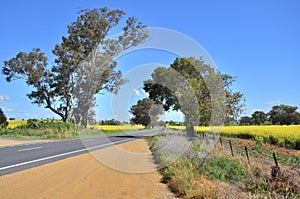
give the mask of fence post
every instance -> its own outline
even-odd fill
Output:
[[[221,148],[223,149],[222,136],[219,137]]]
[[[275,163],[276,167],[279,167],[278,164],[275,152],[273,152],[273,156]]]
[[[216,147],[216,140],[215,133],[213,137],[214,141],[214,147]]]
[[[246,158],[247,157],[248,163],[250,166],[250,159],[247,148],[245,145]]]
[[[207,145],[209,145],[210,144],[207,132],[205,135],[205,140]]]
[[[229,143],[231,151],[231,155],[234,156],[233,150],[232,147],[231,140],[229,140]]]

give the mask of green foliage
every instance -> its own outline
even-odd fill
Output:
[[[238,160],[222,155],[224,156],[209,158],[204,164],[202,168],[199,168],[203,173],[209,177],[214,180],[217,180],[225,182],[237,182],[247,178],[249,176],[249,172]]]
[[[262,111],[255,111],[252,115],[252,119],[254,123],[255,124],[260,125],[267,120],[267,114],[266,114]]]
[[[80,127],[77,126],[77,130],[75,132],[75,125],[72,123],[65,123],[61,121],[43,120],[42,121],[34,119],[29,119],[26,124],[18,126],[12,129],[0,129],[0,137],[5,137],[37,139],[71,139],[84,138],[102,136],[110,136],[125,135],[124,131],[119,129],[115,130],[92,129]],[[133,129],[131,133],[136,133]]]
[[[166,182],[171,181],[172,183],[171,187],[174,191],[187,195],[191,192],[192,188],[191,182],[197,178],[198,176],[196,170],[196,169],[192,163],[186,159],[178,159],[165,168],[161,169],[161,173],[162,173],[164,177],[163,176],[162,182]]]
[[[295,106],[283,105],[275,105],[277,106],[273,106],[269,113],[268,113],[270,121],[272,122],[272,124],[288,125],[293,124],[299,124],[300,122],[300,113],[299,113],[295,111],[299,108]]]
[[[77,136],[74,129],[74,124],[70,123],[46,121],[39,121],[35,119],[28,119],[27,124],[16,127],[13,129],[0,130],[0,136],[11,137],[21,138],[42,139],[58,139],[73,138]]]
[[[241,117],[239,121],[240,125],[252,125],[253,123],[253,119],[251,117],[247,116],[242,116],[244,117]]]
[[[48,65],[48,60],[44,53],[38,48],[33,49],[30,53],[21,52],[9,60],[4,62],[4,66],[1,71],[5,75],[8,82],[17,79],[24,79],[27,85],[31,87],[32,91],[27,95],[34,104],[47,108],[61,117],[64,122],[69,122],[73,110],[76,121],[86,127],[88,120],[92,118],[93,114],[92,108],[95,106],[95,95],[101,91],[116,92],[119,87],[125,82],[120,71],[115,70],[117,64],[114,60],[121,52],[144,41],[147,37],[145,26],[134,17],[129,17],[126,21],[122,29],[122,33],[117,39],[106,39],[111,30],[122,22],[125,12],[118,10],[110,10],[107,8],[99,9],[87,9],[81,10],[76,21],[68,25],[68,36],[63,36],[61,44],[57,44],[52,52],[56,58],[53,65]]]
[[[47,129],[55,131],[59,131],[62,132],[70,130],[74,130],[74,124],[70,123],[59,122],[45,121],[41,121],[34,119],[30,119],[28,120],[26,125],[19,126],[14,129]]]
[[[136,105],[133,105],[130,109],[130,113],[131,113],[135,116],[131,119],[131,123],[136,124],[141,124],[145,126],[146,128],[150,126],[150,125],[154,126],[156,123],[158,119],[158,116],[162,114],[163,110],[161,106],[157,104],[154,103],[154,101],[148,98],[144,98],[143,100],[139,100]]]
[[[158,134],[154,136],[147,137],[147,139],[148,145],[149,145],[151,150],[155,150],[155,148],[152,148],[157,140],[160,139],[158,138],[164,134],[165,133],[162,133]]]
[[[6,128],[8,125],[7,119],[4,113],[0,107],[0,128]]]
[[[261,153],[267,149],[262,145],[262,143],[258,141],[259,142],[256,142],[255,146],[254,146],[250,149],[256,152]]]
[[[144,90],[149,93],[149,98],[152,99],[158,103],[161,103],[166,111],[171,109],[175,110],[179,110],[184,114],[186,128],[189,136],[194,136],[193,126],[202,125],[206,126],[210,124],[211,117],[222,118],[231,116],[234,117],[238,116],[242,109],[243,105],[240,103],[243,96],[240,92],[231,92],[230,87],[234,80],[231,76],[225,74],[221,74],[209,65],[204,63],[203,59],[187,58],[176,58],[169,68],[163,67],[157,67],[151,75],[152,79],[144,81]],[[213,107],[217,112],[212,112]],[[217,126],[217,121],[213,124]]]
[[[122,125],[123,123],[123,122],[113,119],[109,120],[102,120],[97,124],[102,125]]]
[[[123,31],[121,35],[115,39],[106,39],[109,32],[121,22],[125,14],[123,11],[117,10],[110,10],[106,8],[101,9],[83,10],[77,21],[69,25],[69,36],[61,47],[63,48],[63,52],[71,48],[71,53],[75,53],[79,58],[78,62],[83,61],[76,67],[76,71],[74,95],[76,103],[75,112],[76,121],[80,121],[82,125],[86,127],[89,110],[95,106],[95,95],[101,91],[114,92],[116,93],[120,86],[127,82],[122,77],[121,71],[115,70],[117,63],[115,59],[121,52],[139,44],[144,41],[147,37],[145,26],[134,17],[130,17],[126,20],[126,24],[122,29]],[[80,49],[85,49],[82,51],[78,50]]]
[[[223,152],[216,149],[212,151],[207,151],[208,149],[197,140],[193,140],[189,149],[183,154],[175,159],[173,155],[179,152],[178,142],[171,142],[176,146],[168,148],[169,153],[158,152],[155,143],[160,142],[160,145],[167,145],[165,141],[168,135],[153,136],[149,141],[155,147],[151,147],[154,157],[161,166],[167,162],[171,162],[160,170],[163,176],[162,181],[168,184],[171,189],[184,198],[217,198],[222,196],[222,183],[215,183],[211,180],[224,182],[234,187],[238,187],[240,191],[253,195],[255,197],[263,198],[268,196],[274,198],[295,198],[300,197],[297,182],[297,175],[295,179],[295,174],[272,167],[272,171],[269,175],[265,172],[268,170],[264,164],[262,167],[246,165],[242,159],[230,157]],[[259,142],[252,150],[257,150],[258,155],[267,150]],[[298,162],[295,166],[299,167],[299,156],[288,161]],[[278,160],[286,157],[278,155]],[[257,165],[262,166],[259,161]],[[174,161],[168,161],[173,158]]]

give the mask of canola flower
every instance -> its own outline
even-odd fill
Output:
[[[288,125],[290,126],[284,125],[271,125],[267,126],[227,126],[218,128],[214,127],[195,127],[195,130],[199,133],[217,133],[223,136],[240,138],[251,139],[284,147],[289,148],[300,149],[300,125]],[[170,128],[179,130],[183,130],[186,128],[182,126],[170,126]]]
[[[8,120],[8,124],[9,122],[8,127],[10,129],[12,129],[19,126],[26,125],[27,124],[27,120]]]
[[[88,128],[92,128],[106,131],[110,131],[127,130],[137,130],[144,129],[144,126],[142,125],[137,125],[126,124],[122,125],[89,125]],[[11,129],[15,128],[19,126],[22,126],[27,124],[27,120],[8,120],[9,123],[8,128]]]
[[[142,125],[135,125],[125,124],[123,125],[90,125],[89,128],[92,128],[100,130],[109,131],[128,130],[138,130],[146,128]]]

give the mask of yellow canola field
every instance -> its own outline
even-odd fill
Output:
[[[262,141],[266,138],[274,137],[275,138],[280,142],[284,142],[286,140],[293,142],[300,140],[300,125],[288,125],[290,126],[282,125],[284,126],[276,125],[272,125],[270,126],[227,126],[223,127],[220,131],[221,133],[229,135],[233,137],[237,137],[234,135],[239,135],[244,134],[253,135],[257,141],[258,140]],[[196,130],[204,132],[205,131],[209,131],[209,127],[196,127]]]
[[[123,125],[90,125],[87,127],[101,130],[111,131],[124,130],[137,130],[144,129],[144,126],[142,125],[136,125],[127,124]],[[8,128],[12,129],[19,126],[25,125],[27,124],[27,120],[8,120],[9,123]]]
[[[135,125],[125,124],[123,125],[90,125],[89,128],[92,128],[106,131],[110,131],[125,130],[138,130],[146,128],[142,125]]]
[[[247,138],[251,137],[255,139],[256,140],[267,142],[272,142],[272,140],[270,139],[277,139],[273,142],[277,142],[277,144],[282,145],[286,145],[282,143],[290,142],[293,143],[300,142],[300,125],[288,125],[290,126],[284,125],[270,125],[268,126],[236,126],[214,127],[195,127],[195,130],[199,132],[214,132],[221,133],[225,136]],[[183,126],[170,126],[170,128],[179,130],[183,130],[186,128]]]
[[[8,127],[9,128],[11,129],[19,126],[26,125],[27,124],[27,120],[8,120],[8,124],[9,122]]]

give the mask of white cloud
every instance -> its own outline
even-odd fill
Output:
[[[140,92],[136,89],[133,90],[134,95],[139,96],[137,97],[141,96]]]
[[[42,117],[40,116],[42,115],[38,114],[24,113],[24,116],[27,117]]]
[[[276,101],[272,101],[265,103],[269,106],[272,106],[281,104],[282,103],[278,100],[274,100]]]
[[[6,107],[3,107],[2,110],[4,112],[13,112],[14,110],[10,108]]]
[[[3,101],[9,101],[10,99],[10,97],[6,95],[4,96],[0,95],[0,102]]]

